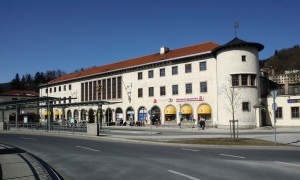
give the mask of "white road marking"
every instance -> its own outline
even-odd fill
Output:
[[[181,147],[182,150],[193,151],[198,152],[199,150],[192,149],[182,148]]]
[[[237,158],[241,158],[242,159],[246,157],[232,155],[224,154],[220,154],[221,156],[225,156]]]
[[[99,152],[99,150],[89,148],[81,146],[76,146],[76,147],[89,150]]]
[[[177,175],[179,175],[187,178],[193,180],[200,180],[200,179],[187,175],[176,171],[170,170],[168,170],[168,171]]]
[[[285,162],[275,161],[275,163],[277,163],[287,165],[293,166],[300,167],[300,165],[298,164],[287,163]]]
[[[32,140],[37,140],[39,139],[32,138],[20,137],[21,139]]]

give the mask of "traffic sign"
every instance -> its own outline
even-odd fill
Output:
[[[273,99],[276,99],[277,94],[277,90],[272,90],[271,93],[271,97],[272,95]]]
[[[272,104],[272,109],[275,111],[277,111],[277,103],[276,102]]]

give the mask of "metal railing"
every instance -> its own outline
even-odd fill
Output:
[[[27,123],[22,123],[18,124],[6,123],[4,128],[5,130],[9,130],[30,131],[43,131],[48,132],[46,131],[64,132],[73,132],[71,133],[78,132],[86,133],[88,128],[84,125],[76,124],[69,124],[65,125],[55,124],[50,125],[50,127],[49,128],[47,124],[35,123],[31,123],[33,124]]]

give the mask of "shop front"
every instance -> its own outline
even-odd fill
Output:
[[[158,106],[154,106],[150,111],[150,116],[152,125],[160,125],[161,123],[161,112]]]
[[[178,124],[176,122],[176,108],[172,105],[168,105],[165,109],[164,113],[165,115],[165,124],[170,125],[174,124],[174,125]]]
[[[186,105],[181,106],[181,111],[180,109],[181,115],[181,124],[183,125],[187,125],[194,124],[193,109],[190,105],[186,104]]]
[[[212,125],[208,123],[212,121],[210,121],[211,119],[211,109],[209,105],[207,104],[203,104],[198,107],[198,112],[197,110],[198,114],[198,122],[203,121],[205,121],[207,126],[208,126]]]

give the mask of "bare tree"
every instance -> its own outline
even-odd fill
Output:
[[[240,104],[240,97],[239,93],[241,89],[240,88],[235,86],[230,78],[229,80],[228,78],[227,83],[228,84],[224,84],[224,88],[223,86],[225,98],[227,99],[227,102],[224,103],[224,106],[227,112],[231,113],[232,118],[233,130],[233,138],[236,139],[235,126],[236,118],[235,120],[236,113]]]

